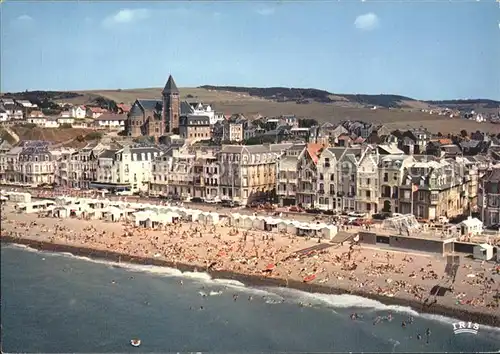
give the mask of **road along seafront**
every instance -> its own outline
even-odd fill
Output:
[[[31,214],[19,214],[9,206],[5,206],[1,234],[1,243],[17,243],[41,250],[55,252],[68,252],[75,255],[120,262],[176,268],[184,272],[206,272],[213,278],[233,279],[249,286],[264,287],[286,287],[309,292],[327,294],[351,294],[379,301],[386,304],[409,307],[417,312],[435,314],[496,327],[500,327],[499,301],[495,297],[500,279],[492,265],[464,260],[457,274],[452,293],[448,292],[443,296],[433,296],[429,294],[431,289],[438,284],[443,286],[448,284],[444,273],[445,259],[432,255],[390,251],[355,245],[331,245],[324,243],[323,248],[318,247],[318,239],[308,239],[282,234],[274,234],[258,231],[242,231],[224,225],[208,226],[197,223],[182,222],[166,226],[164,230],[152,230],[136,227],[127,223],[114,223],[96,220],[41,218]]]

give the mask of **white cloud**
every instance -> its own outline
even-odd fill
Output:
[[[16,19],[19,21],[31,21],[34,19],[30,16],[25,14],[20,16]]]
[[[107,17],[103,21],[103,25],[108,27],[116,25],[123,24],[131,23],[139,21],[146,19],[150,17],[150,11],[147,9],[122,9],[116,13]]]
[[[379,25],[379,19],[377,15],[373,13],[368,13],[358,16],[355,21],[354,25],[357,29],[364,30],[372,30],[378,27]]]
[[[259,9],[256,11],[259,15],[264,16],[269,16],[274,14],[275,12],[275,8],[271,7],[267,7]]]

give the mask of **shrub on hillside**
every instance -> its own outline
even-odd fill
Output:
[[[91,140],[98,140],[102,139],[103,135],[103,133],[99,132],[90,132],[84,136],[84,140],[90,141]]]

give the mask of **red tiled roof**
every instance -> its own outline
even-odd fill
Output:
[[[323,145],[321,144],[311,143],[307,145],[307,150],[312,159],[315,164],[318,162],[319,158],[319,154],[323,148]]]
[[[90,109],[92,113],[103,113],[107,112],[107,110],[100,107],[89,107],[89,109]]]
[[[126,104],[120,103],[121,104],[117,104],[117,107],[121,109],[124,112],[129,112],[131,110],[131,106]]]

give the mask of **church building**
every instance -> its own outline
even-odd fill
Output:
[[[157,138],[169,133],[173,133],[178,134],[179,128],[179,117],[182,115],[187,115],[192,113],[193,109],[187,102],[180,102],[180,93],[171,74],[162,92],[162,99],[137,99],[132,106],[126,122],[126,129],[127,135],[131,137],[152,136]]]

